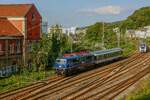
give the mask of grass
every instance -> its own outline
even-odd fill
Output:
[[[149,79],[142,82],[137,88],[137,89],[130,94],[128,95],[130,96],[126,97],[126,100],[150,100],[150,77]]]
[[[11,77],[3,79],[0,79],[0,93],[16,89],[22,87],[23,87],[32,83],[36,81],[45,79],[47,75],[48,76],[53,76],[54,74],[54,70],[52,70],[48,71],[44,72],[46,71],[35,72],[31,72],[25,71],[24,72],[20,74],[12,75]]]

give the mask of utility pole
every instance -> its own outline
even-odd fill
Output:
[[[145,32],[144,37],[144,41],[146,41],[147,37],[147,31],[148,30],[144,29],[144,34]]]
[[[120,47],[120,29],[118,29],[118,35],[117,33],[118,43],[118,47]]]
[[[115,32],[116,32],[117,40],[117,45],[119,49],[120,45],[120,29],[118,27],[112,30]]]
[[[102,22],[102,48],[105,49],[104,44],[104,22]]]
[[[70,40],[71,44],[71,48],[70,49],[72,54],[73,48],[73,40],[70,34],[69,37],[71,41]]]
[[[124,35],[125,40],[125,44],[127,44],[127,27],[125,30],[125,37]]]

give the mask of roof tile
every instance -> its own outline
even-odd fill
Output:
[[[23,35],[14,25],[12,25],[10,21],[5,18],[0,18],[0,36],[16,36],[14,37],[18,36],[16,37],[20,36],[24,36]]]
[[[31,8],[33,4],[0,4],[0,17],[24,17],[30,9]]]

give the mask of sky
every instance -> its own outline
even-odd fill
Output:
[[[150,0],[0,0],[0,3],[10,3],[8,4],[15,3],[34,3],[41,14],[43,19],[43,21],[47,21],[50,24],[48,25],[60,24],[64,27],[81,27],[88,26],[95,23],[96,22],[103,22],[101,21],[107,22],[111,22],[123,20],[127,18],[130,15],[136,10],[142,7],[150,6]]]

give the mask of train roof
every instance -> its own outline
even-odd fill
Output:
[[[120,48],[114,48],[106,50],[102,50],[91,52],[91,54],[95,55],[93,56],[101,55],[114,52],[122,51],[122,49]]]
[[[76,52],[65,54],[64,53],[63,57],[67,57],[76,55],[83,56],[87,56],[91,54],[87,51],[79,51],[81,52]]]
[[[76,59],[77,57],[77,59],[81,57],[82,56],[76,55],[72,55],[74,56],[69,56],[61,58],[59,59],[66,59],[67,60],[72,59]]]

